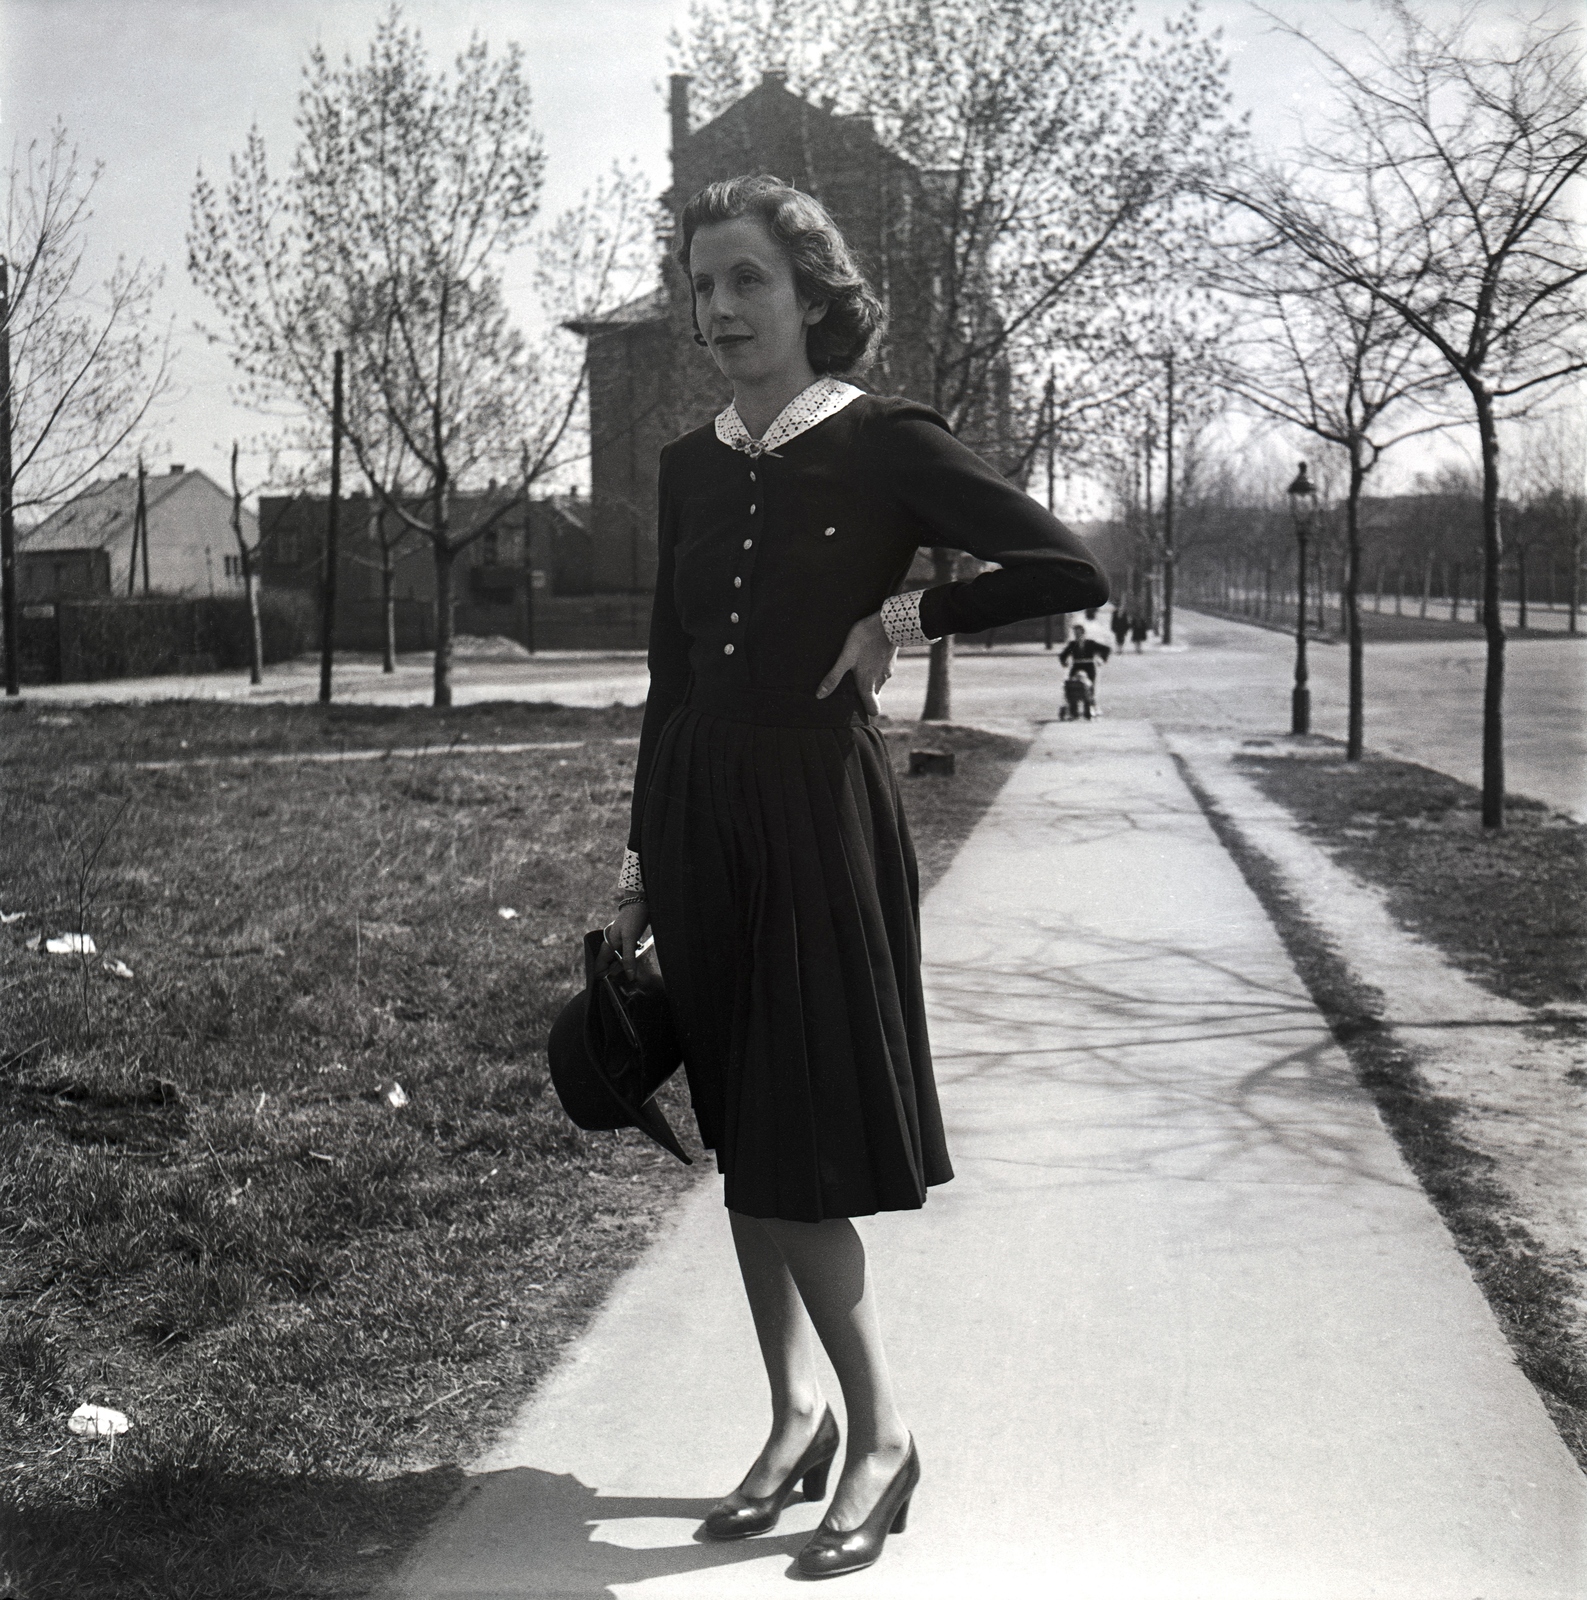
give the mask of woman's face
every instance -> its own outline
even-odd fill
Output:
[[[757,385],[812,375],[806,349],[807,329],[825,315],[826,304],[806,305],[796,293],[792,264],[782,246],[760,219],[746,217],[699,227],[690,244],[690,269],[698,325],[719,368],[731,382]]]

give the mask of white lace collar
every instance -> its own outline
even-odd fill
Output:
[[[733,403],[714,420],[718,440],[733,449],[752,456],[775,452],[776,448],[840,411],[866,391],[831,376],[822,376],[796,396],[776,417],[759,440],[752,439]]]

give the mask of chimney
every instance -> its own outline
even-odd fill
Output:
[[[764,69],[762,80],[762,86],[770,85],[785,89],[789,72],[784,68]]]
[[[185,464],[173,462],[170,466],[170,475],[177,476],[182,475],[185,470]]]
[[[670,87],[671,149],[675,159],[690,135],[689,87],[692,81],[691,74],[672,74],[669,79]]]

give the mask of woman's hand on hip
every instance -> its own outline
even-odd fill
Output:
[[[856,686],[866,710],[874,715],[880,710],[876,695],[891,676],[897,648],[888,637],[879,612],[855,622],[849,631],[843,649],[816,691],[817,698],[825,698],[834,690],[845,674],[852,670]]]
[[[630,979],[636,978],[635,949],[649,923],[648,903],[641,900],[632,902],[620,908],[606,932],[607,941],[620,955],[625,972]]]

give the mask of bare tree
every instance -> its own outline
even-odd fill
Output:
[[[419,37],[394,6],[378,26],[365,60],[333,66],[318,49],[311,55],[298,112],[299,145],[288,179],[272,179],[257,129],[232,165],[223,193],[200,175],[194,194],[189,269],[221,312],[222,337],[257,401],[295,400],[322,431],[330,410],[330,351],[345,350],[348,376],[347,442],[389,516],[432,547],[436,587],[435,705],[450,705],[455,563],[465,548],[526,502],[532,485],[566,463],[582,397],[584,369],[551,335],[532,346],[511,320],[503,290],[503,263],[530,238],[545,166],[518,47],[496,59],[476,35],[449,76],[432,70]],[[452,516],[452,496],[489,474],[513,486],[461,530]],[[416,496],[387,481],[380,463],[398,443],[422,489]],[[651,218],[624,190],[629,209],[618,225],[621,257]]]
[[[401,497],[401,487],[388,478],[382,480],[379,488],[370,482],[372,534],[377,551],[381,584],[383,624],[383,673],[390,674],[396,671],[397,638],[395,582],[397,562],[410,544],[412,530],[389,513],[390,501]]]
[[[1221,374],[1228,389],[1266,417],[1305,431],[1343,451],[1348,464],[1345,510],[1344,570],[1341,601],[1348,653],[1347,760],[1361,759],[1364,738],[1363,651],[1359,605],[1361,562],[1360,502],[1367,478],[1391,445],[1445,425],[1417,410],[1449,382],[1447,372],[1432,360],[1424,340],[1381,300],[1355,284],[1321,274],[1307,257],[1270,233],[1265,237],[1231,237],[1217,281],[1222,288],[1240,297],[1256,315],[1241,337],[1225,346]],[[1299,178],[1270,172],[1262,183],[1264,200],[1288,190],[1299,193]]]
[[[1162,275],[1196,237],[1194,190],[1222,168],[1231,148],[1223,60],[1216,41],[1201,37],[1192,9],[1150,39],[1136,32],[1129,0],[1094,0],[1087,5],[1035,6],[1012,0],[946,6],[931,0],[805,0],[695,0],[686,39],[674,37],[676,64],[695,75],[708,113],[740,95],[766,67],[785,69],[792,86],[870,116],[883,140],[912,165],[918,179],[896,202],[901,224],[888,231],[880,271],[898,329],[924,357],[914,368],[892,352],[882,380],[934,405],[960,433],[1018,480],[1050,436],[1070,443],[1132,384],[1110,358],[1127,354],[1130,299]],[[950,639],[933,644],[925,717],[950,714]],[[950,552],[936,551],[938,578],[952,576]],[[1054,377],[1055,404],[1044,404],[1047,378]]]
[[[46,144],[36,141],[14,155],[7,186],[4,257],[9,268],[7,331],[10,343],[13,510],[49,506],[78,491],[125,445],[169,386],[169,340],[154,327],[154,298],[162,277],[158,271],[120,259],[104,282],[88,283],[86,263],[92,196],[102,169],[100,163],[85,171],[64,127],[57,125]]]
[[[1244,196],[1274,231],[1329,277],[1373,296],[1426,341],[1468,397],[1481,443],[1485,634],[1487,638],[1482,745],[1484,826],[1498,829],[1504,820],[1503,705],[1505,631],[1500,607],[1502,559],[1499,421],[1587,369],[1587,309],[1580,289],[1587,269],[1580,245],[1579,187],[1587,157],[1587,81],[1572,29],[1522,23],[1507,47],[1481,48],[1473,38],[1474,7],[1442,30],[1397,3],[1390,38],[1361,37],[1371,63],[1359,70],[1312,40],[1332,69],[1341,103],[1331,141],[1306,148],[1304,158],[1339,198],[1330,203],[1255,182]]]
[[[0,260],[0,343],[5,350],[4,451],[0,464],[0,585],[5,623],[6,693],[18,694],[15,612],[14,515],[56,503],[83,488],[127,443],[169,384],[170,342],[154,330],[154,301],[161,275],[142,264],[119,261],[103,283],[89,283],[86,265],[92,194],[102,168],[84,169],[64,127],[57,124],[48,140],[14,152],[6,189],[3,256]]]
[[[255,685],[262,683],[263,645],[256,568],[262,546],[262,534],[256,528],[256,537],[251,543],[245,535],[243,523],[243,507],[244,495],[239,474],[240,444],[234,439],[230,459],[231,501],[231,525],[238,551],[250,621],[250,682]]]

